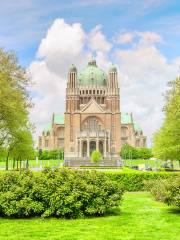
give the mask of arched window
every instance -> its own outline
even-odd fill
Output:
[[[102,130],[102,124],[99,120],[98,118],[94,117],[90,117],[86,119],[82,126],[82,130],[89,131],[95,131]]]

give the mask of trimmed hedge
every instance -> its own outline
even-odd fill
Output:
[[[175,176],[177,177],[172,177],[167,179],[155,180],[147,181],[146,183],[147,187],[153,195],[157,201],[161,201],[169,205],[171,205],[176,206],[180,208],[180,176]]]
[[[24,171],[20,173],[14,172],[8,172],[0,175],[0,216],[17,217],[27,217],[36,216],[49,217],[51,216],[69,218],[74,218],[93,215],[102,215],[109,209],[120,204],[124,191],[120,184],[117,183],[104,174],[99,172],[89,171],[77,171],[64,168],[60,170],[54,170],[46,169],[43,171],[35,174],[29,171]]]
[[[167,179],[171,177],[173,177],[180,176],[180,173],[176,172],[177,173],[163,172],[145,172],[141,171],[125,172],[116,172],[110,171],[112,172],[106,172],[105,174],[110,177],[111,180],[116,181],[116,182],[121,184],[126,191],[141,191],[146,190],[145,180],[152,180],[159,179],[157,180],[163,179]]]

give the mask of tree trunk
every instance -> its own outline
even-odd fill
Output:
[[[8,165],[9,161],[9,151],[8,151],[6,159],[6,170],[8,170],[8,167],[9,163]]]
[[[18,159],[19,161],[19,158],[17,158],[17,170],[19,169],[19,164],[18,163],[19,163]]]
[[[174,169],[173,160],[171,160],[171,168]]]
[[[26,165],[26,169],[30,168],[29,167],[29,160],[27,158]]]
[[[15,165],[16,159],[14,157],[13,162],[13,171],[15,169]]]
[[[22,160],[20,156],[20,170],[21,172],[22,164]]]

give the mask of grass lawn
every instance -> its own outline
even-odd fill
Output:
[[[60,167],[60,166],[63,162],[64,161],[59,159],[55,160],[51,159],[52,160],[38,160],[38,162],[35,161],[37,160],[29,160],[29,168],[31,169],[49,167]],[[145,164],[151,167],[160,168],[164,161],[160,160],[146,160],[139,159],[135,160],[123,160],[125,165],[134,165]],[[5,161],[0,161],[0,169],[5,169],[5,165],[6,165]],[[174,161],[174,169],[180,169],[178,161]],[[9,160],[9,169],[12,169],[13,167],[13,161],[11,160]],[[101,168],[97,167],[96,171],[97,170],[107,171],[107,170],[111,168]],[[115,171],[122,171],[122,169],[118,168],[113,168],[110,170]],[[25,161],[22,163],[22,167],[24,167],[26,166],[26,162]],[[95,169],[95,167],[91,168],[94,169]],[[89,167],[86,169],[90,169]]]
[[[127,165],[133,165],[146,164],[151,167],[153,167],[160,168],[165,162],[166,161],[158,160],[150,160],[152,159],[148,160],[150,159],[145,160],[141,159],[135,159],[131,160],[124,160],[124,164]],[[179,166],[179,162],[177,161],[173,161],[174,169],[178,169],[180,168]]]
[[[59,159],[55,160],[51,159],[52,160],[38,160],[38,162],[35,161],[37,160],[29,160],[29,168],[38,168],[39,166],[39,168],[43,167],[41,168],[48,167],[59,167],[60,165],[60,164],[64,161]],[[5,161],[1,162],[3,161],[0,161],[0,168],[5,168],[5,164],[6,165]],[[9,169],[12,169],[13,165],[13,161],[11,160],[9,160]],[[22,164],[22,166],[26,167],[24,166],[26,166],[26,162],[24,161]]]
[[[43,220],[38,218],[13,220],[0,218],[0,240],[45,240],[43,239],[53,240],[117,240],[115,239],[124,240],[178,240],[180,236],[180,212],[173,208],[165,205],[165,204],[154,201],[149,193],[139,192],[137,193],[126,193],[120,211],[116,211],[114,215],[108,215],[104,217],[98,217],[94,218],[73,220],[51,219],[47,219]]]

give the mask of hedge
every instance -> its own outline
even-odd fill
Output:
[[[105,174],[110,177],[111,180],[116,181],[116,182],[121,184],[126,191],[141,191],[146,190],[145,180],[166,179],[173,177],[180,176],[180,172],[173,173],[171,172],[145,172],[141,171],[125,172],[119,172],[107,171]]]
[[[156,200],[161,201],[169,205],[171,205],[176,206],[180,208],[180,174],[179,176],[173,177],[167,179],[155,180],[147,181],[146,183],[147,187],[154,196]]]
[[[79,217],[104,214],[107,210],[120,204],[124,191],[120,184],[112,180],[103,173],[91,171],[78,171],[63,168],[60,170],[55,170],[45,169],[44,171],[37,173],[33,173],[29,171],[24,171],[19,173],[13,172],[2,173],[0,176],[0,216],[17,217],[27,217],[36,216],[49,217],[51,216],[67,218],[75,218]]]

